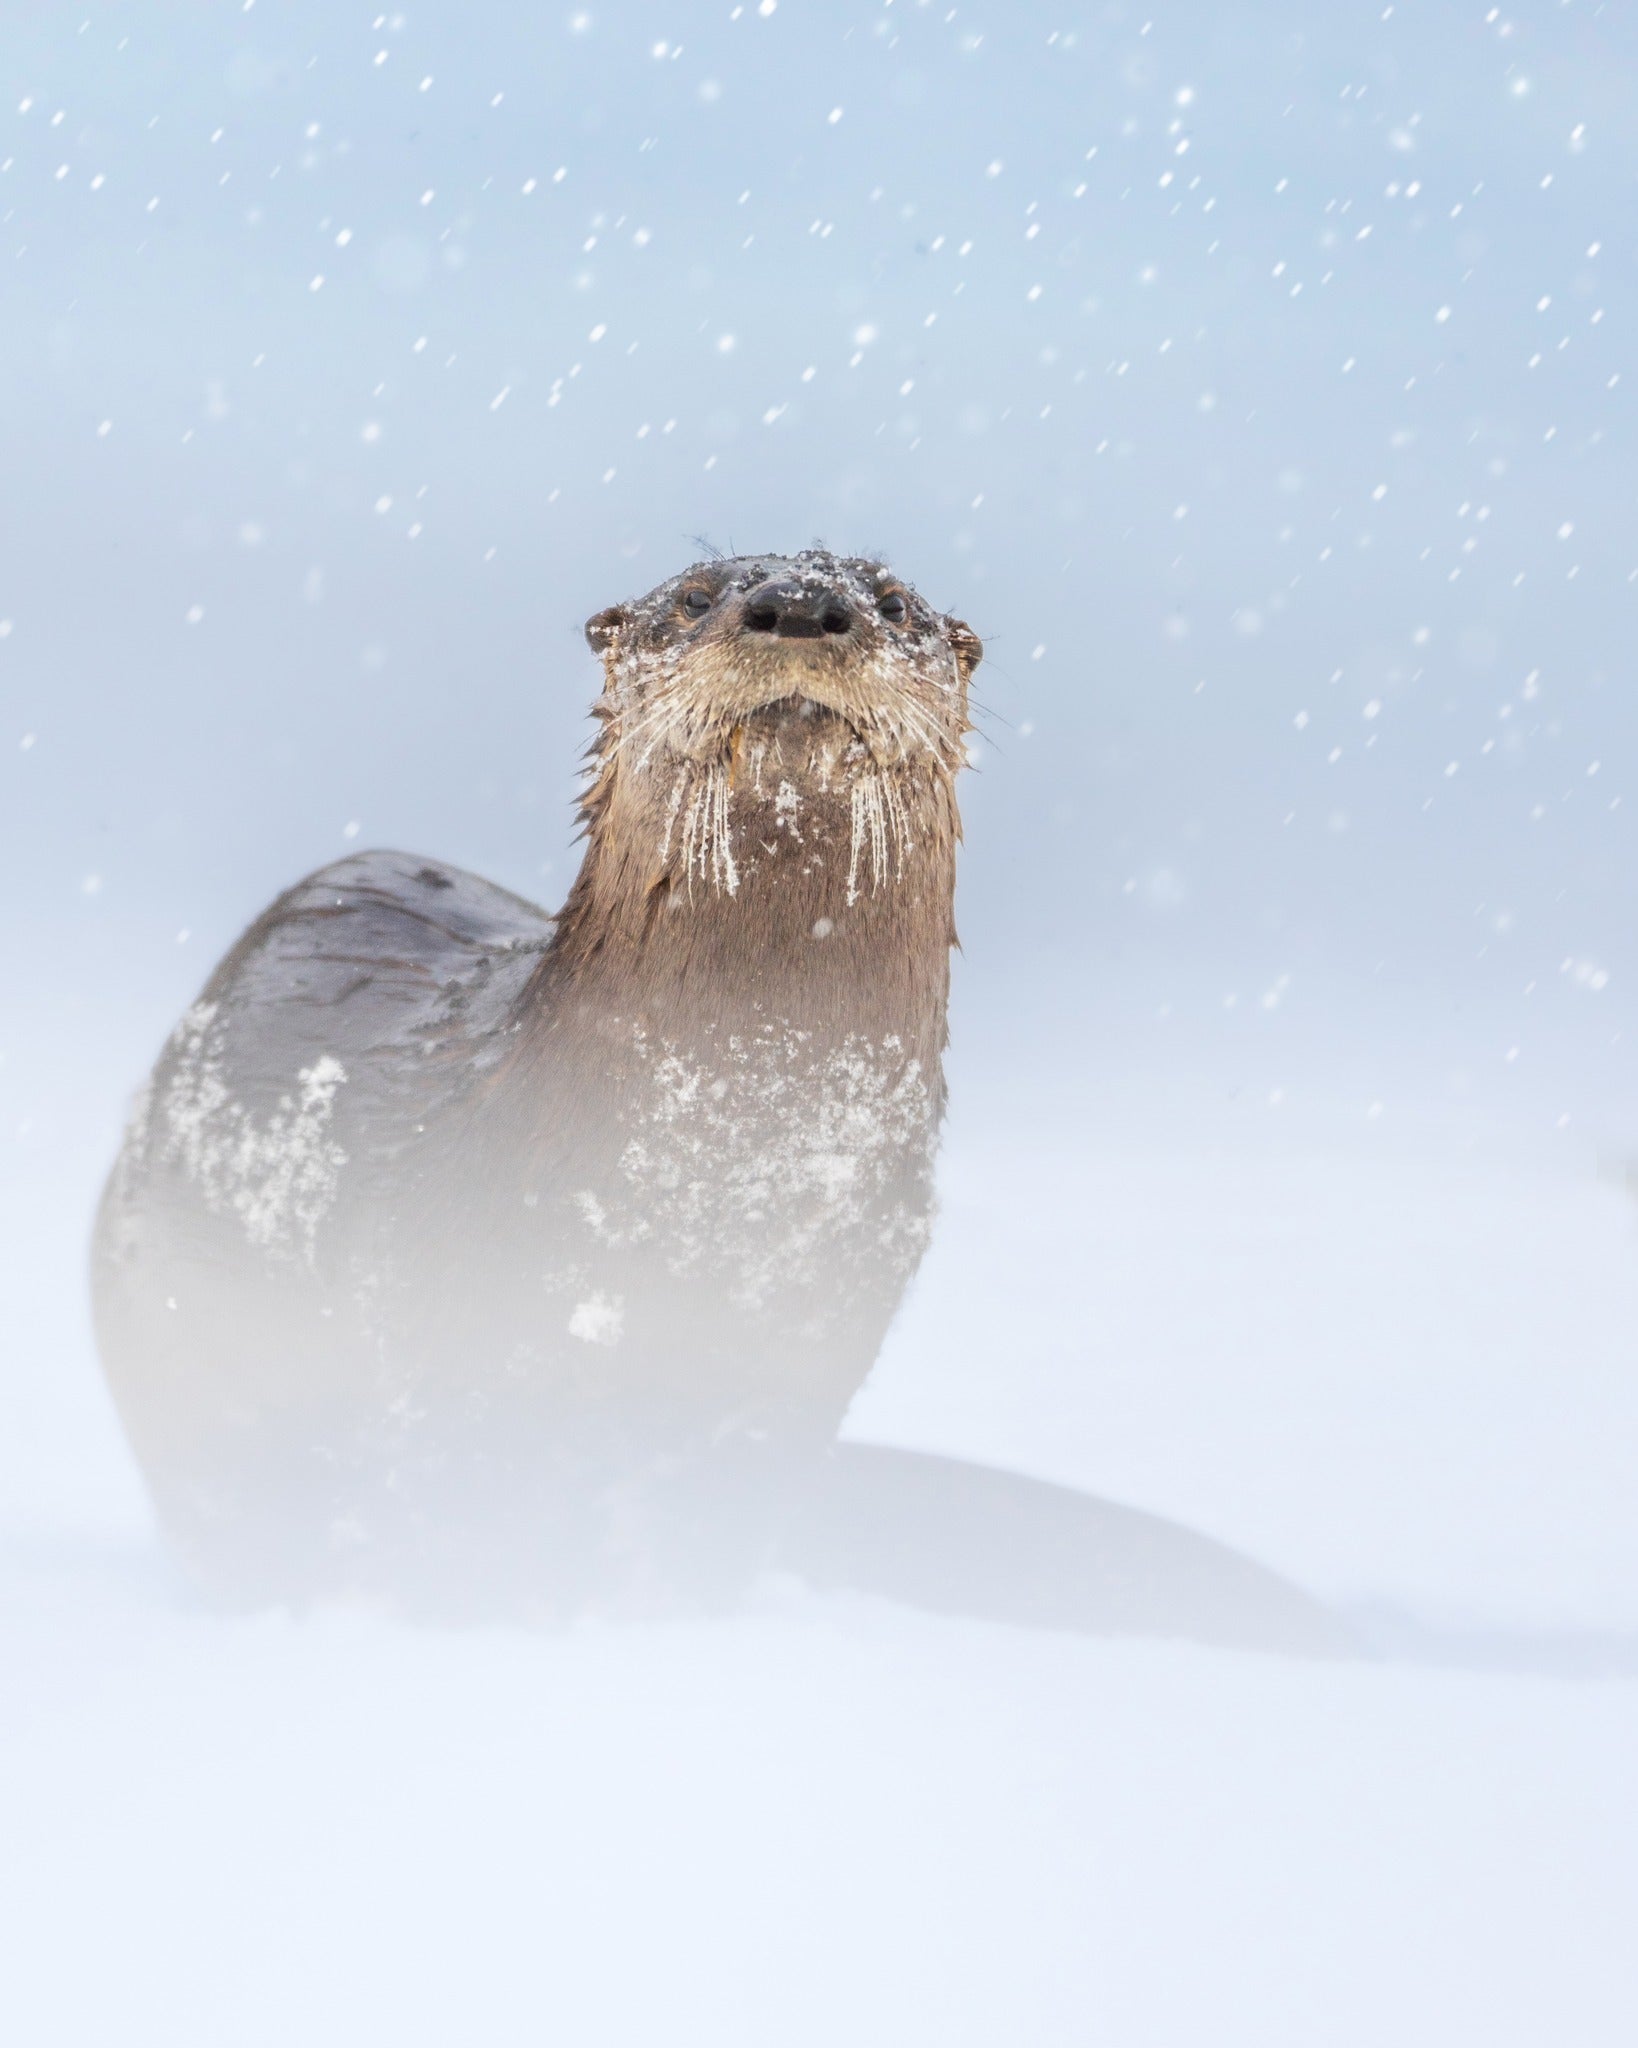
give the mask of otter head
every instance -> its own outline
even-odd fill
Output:
[[[867,847],[868,887],[878,889],[901,872],[919,837],[916,820],[931,807],[938,814],[936,837],[954,837],[953,785],[968,728],[968,683],[983,647],[968,625],[936,611],[881,563],[810,549],[793,557],[742,557],[698,563],[637,601],[611,607],[587,622],[587,641],[604,658],[603,733],[586,815],[594,836],[608,816],[660,816],[657,851],[665,873],[734,893],[748,859],[780,847],[752,815],[762,806],[790,823],[789,839],[811,847],[794,820],[803,808],[843,823],[851,841],[851,894],[858,891],[860,847]],[[753,829],[735,834],[736,815]]]
[[[799,749],[800,727],[817,719],[839,722],[876,766],[889,766],[919,753],[958,751],[967,726],[967,683],[983,649],[967,625],[936,612],[882,564],[811,549],[793,557],[745,557],[699,563],[639,600],[600,611],[586,626],[588,642],[606,661],[608,712],[620,721],[622,744],[645,763],[711,759],[753,722],[763,736]]]

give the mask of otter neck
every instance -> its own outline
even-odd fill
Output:
[[[701,1053],[730,1037],[797,1034],[816,1056],[847,1043],[897,1044],[933,1077],[944,1042],[953,912],[956,823],[948,780],[930,765],[841,777],[826,787],[764,771],[763,764],[733,761],[607,791],[587,809],[591,842],[542,973],[551,980],[554,1009],[605,1034],[618,1018],[654,1039]]]

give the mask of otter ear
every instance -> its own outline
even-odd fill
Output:
[[[946,633],[954,654],[962,682],[966,683],[983,658],[983,642],[966,622],[951,618],[946,620]]]
[[[615,645],[621,632],[630,624],[632,615],[627,607],[617,604],[598,613],[588,620],[585,627],[586,640],[593,652],[605,656]]]

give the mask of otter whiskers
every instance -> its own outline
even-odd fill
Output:
[[[684,827],[683,858],[690,899],[696,870],[703,881],[707,879],[718,893],[737,894],[740,876],[733,854],[732,838],[730,778],[725,764],[710,763],[691,794]]]
[[[871,893],[878,893],[885,883],[903,880],[906,857],[913,845],[906,808],[894,777],[873,771],[859,776],[851,786],[851,847],[846,901],[850,908],[858,902],[860,859],[868,842],[872,875]],[[888,858],[888,842],[891,834],[895,859],[890,868]]]

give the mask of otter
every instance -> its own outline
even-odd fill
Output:
[[[772,1559],[825,1583],[873,1583],[935,1607],[1008,1603],[972,1546],[975,1514],[1036,1574],[1023,1609],[1085,1625],[1085,1596],[1046,1585],[1066,1534],[1105,1558],[1093,1578],[1108,1609],[1110,1517],[1126,1512],[950,1462],[838,1444],[838,1431],[928,1242],[940,1124],[962,768],[980,639],[879,562],[814,551],[708,560],[591,619],[585,633],[604,670],[580,811],[586,852],[558,916],[443,862],[383,850],[324,867],[273,902],[226,955],[161,1052],[107,1185],[93,1238],[94,1312],[104,1371],[165,1529],[202,1580],[236,1597],[306,1599],[354,1591],[475,1611],[663,1610],[731,1602]],[[1216,1547],[1130,1516],[1146,1586],[1167,1543]],[[1210,1568],[1274,1601],[1255,1570],[1224,1554]]]
[[[95,1239],[96,1317],[107,1376],[167,1529],[202,1568],[321,1588],[395,1572],[471,1542],[493,1555],[445,1560],[489,1584],[496,1573],[572,1605],[651,1578],[727,1587],[740,1578],[770,1513],[836,1431],[927,1242],[946,1024],[961,767],[978,638],[877,563],[816,552],[702,562],[587,625],[603,667],[578,877],[555,920],[491,883],[423,858],[373,851],[320,870],[265,910],[220,965],[162,1053],[109,1184]]]

